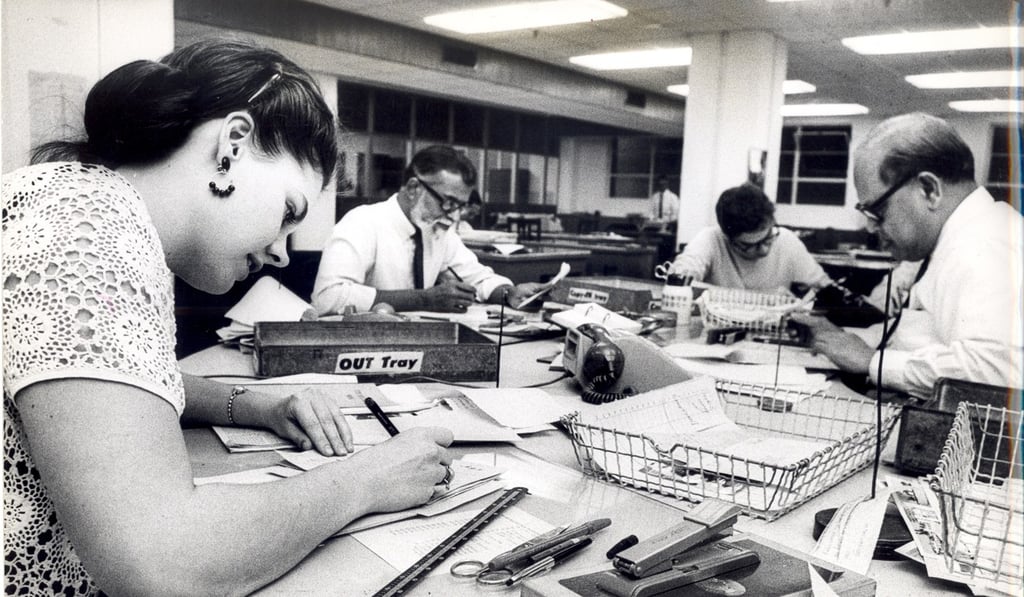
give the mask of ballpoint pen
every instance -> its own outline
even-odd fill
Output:
[[[589,537],[583,537],[566,542],[550,555],[546,556],[509,577],[505,582],[506,586],[511,586],[519,582],[524,579],[541,574],[550,570],[582,549],[590,545],[593,540]]]
[[[365,397],[364,403],[370,412],[380,423],[389,434],[391,437],[396,436],[399,432],[377,403],[370,397]]]
[[[508,552],[495,557],[489,564],[492,569],[506,569],[518,563],[529,559],[536,554],[543,552],[553,547],[575,538],[589,535],[610,525],[611,521],[607,517],[591,521],[566,530],[555,536],[520,550]]]

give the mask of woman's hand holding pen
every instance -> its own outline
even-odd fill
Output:
[[[287,397],[259,395],[248,401],[259,412],[256,416],[261,425],[273,431],[278,435],[291,441],[304,450],[315,449],[320,453],[327,456],[348,454],[353,450],[352,433],[341,410],[341,404],[336,397],[320,389],[309,387]],[[242,397],[257,393],[259,389],[253,389]]]
[[[423,290],[424,304],[423,310],[449,312],[465,312],[469,306],[475,302],[476,291],[474,287],[468,283],[456,281],[447,281]]]
[[[364,494],[373,500],[369,511],[374,512],[398,511],[424,503],[434,494],[435,486],[444,478],[453,459],[447,448],[454,439],[451,430],[438,427],[416,427],[404,431],[385,442],[356,453],[346,463],[358,467],[361,482],[365,488]]]

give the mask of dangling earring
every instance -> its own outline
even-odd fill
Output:
[[[209,181],[209,187],[212,193],[219,197],[226,197],[233,193],[235,189],[234,185],[229,183],[226,189],[222,189],[218,187],[215,181]],[[230,168],[230,162],[229,158],[224,156],[217,168],[217,174],[220,175],[226,174]]]

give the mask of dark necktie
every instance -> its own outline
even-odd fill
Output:
[[[900,323],[904,310],[908,307],[910,300],[910,295],[914,286],[922,278],[928,267],[930,260],[930,256],[924,260],[919,268],[914,280],[911,286],[908,290],[899,312],[896,316],[892,324],[888,329],[878,346],[878,350],[886,346]]]
[[[658,218],[661,219],[663,218],[663,207],[664,191],[660,191],[659,194],[659,203]]]
[[[413,271],[414,285],[416,289],[424,289],[423,261],[424,257],[423,252],[423,243],[422,232],[417,226],[412,237],[414,242],[414,249],[412,267]]]

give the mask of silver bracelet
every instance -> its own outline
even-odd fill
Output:
[[[227,403],[227,417],[229,424],[234,425],[236,424],[233,415],[233,403],[236,397],[247,392],[249,390],[241,385],[237,385],[232,387]]]

